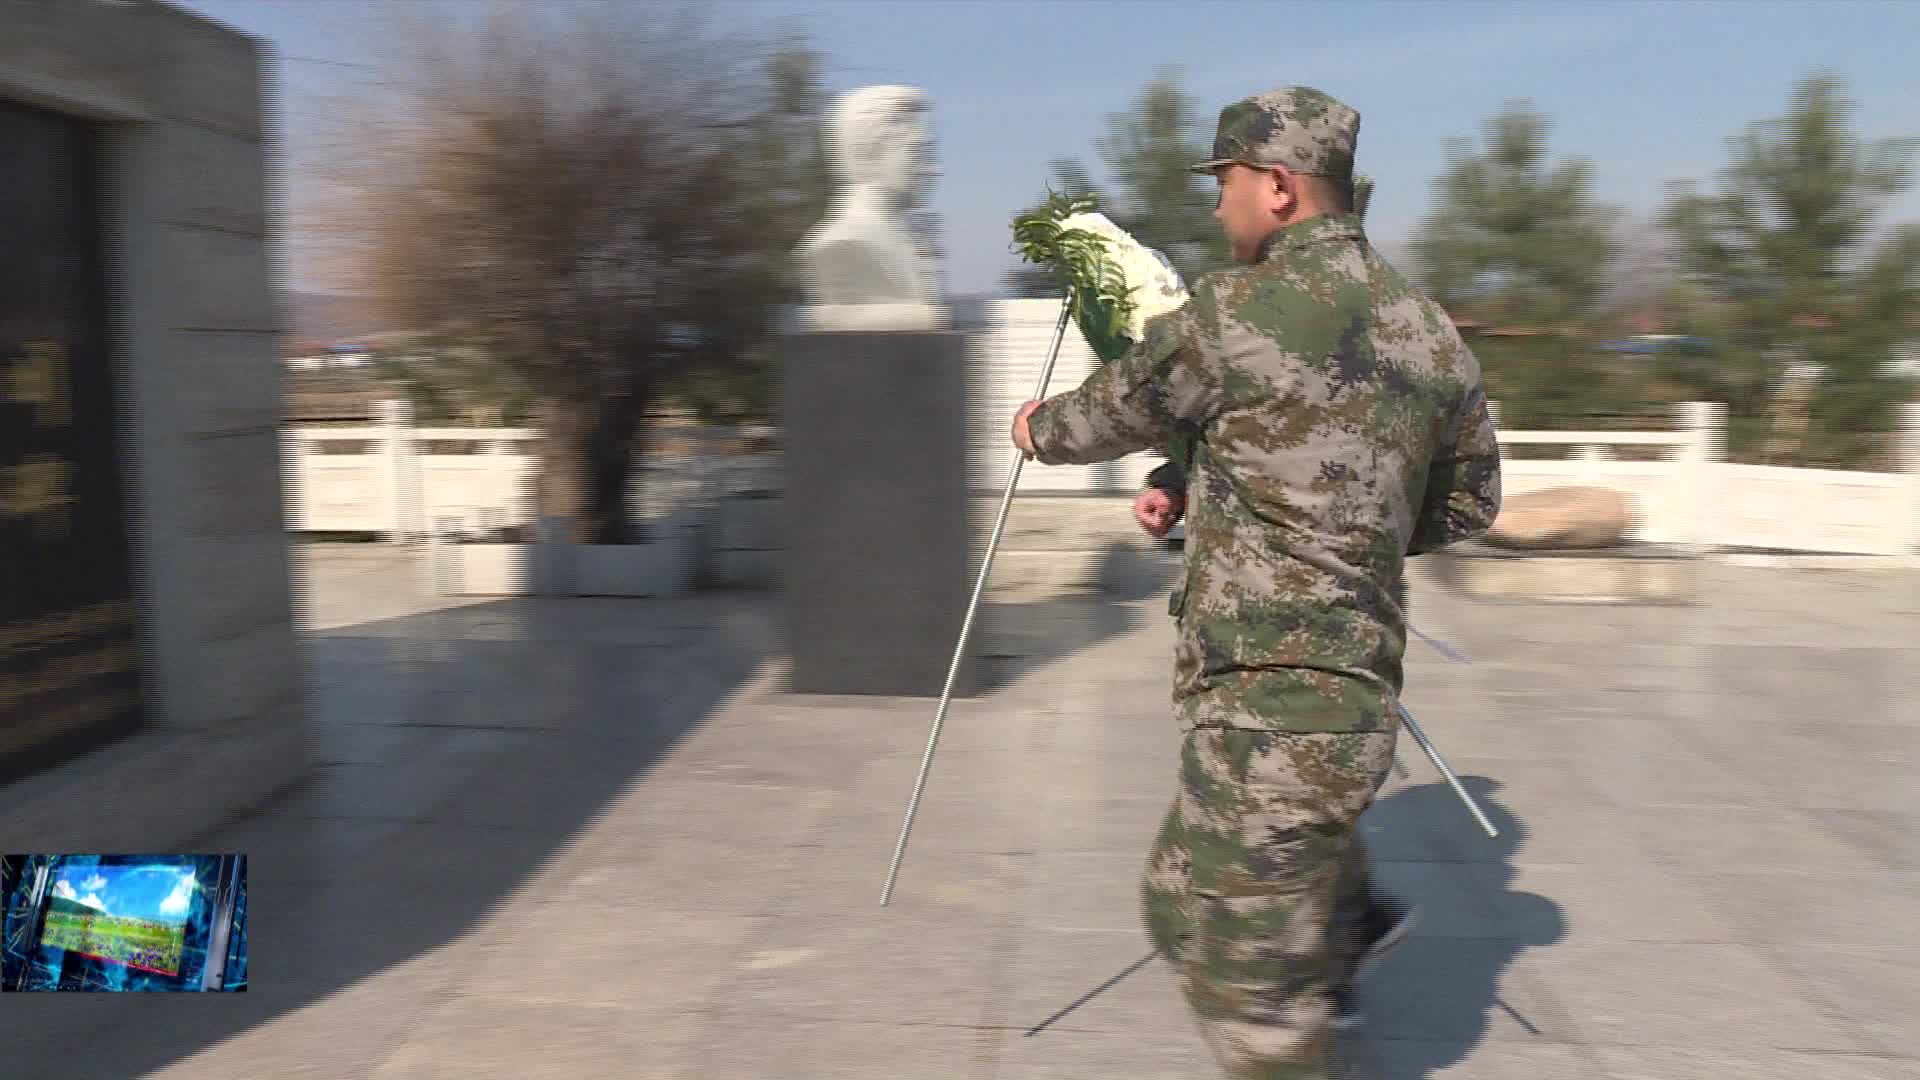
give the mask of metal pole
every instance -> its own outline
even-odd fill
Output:
[[[1414,717],[1403,704],[1398,704],[1399,715],[1406,728],[1488,835],[1495,838],[1500,834],[1462,785],[1429,740]]]
[[[969,604],[913,792],[892,859],[880,902],[883,907],[888,905],[944,722],[958,672],[1004,527],[1026,456],[1016,451],[997,518]],[[1072,296],[1071,291],[1063,302],[1049,351],[1032,400],[1043,400],[1063,341],[1070,315]]]
[[[1497,838],[1498,832],[1457,779],[1405,705],[1397,702],[1397,710],[1402,721],[1434,765],[1490,837]],[[1462,652],[1421,632],[1408,621],[1406,625],[1410,632],[1434,648],[1450,661],[1458,663],[1471,663],[1470,659]],[[1395,765],[1403,778],[1407,775],[1395,751]],[[1403,587],[1401,605],[1403,612],[1407,606]]]

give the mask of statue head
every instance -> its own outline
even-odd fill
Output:
[[[868,86],[848,92],[838,100],[826,123],[826,150],[836,178],[844,186],[869,186],[898,199],[904,207],[916,205],[927,196],[933,181],[932,144],[926,121],[928,105],[924,95],[916,88],[901,86]]]

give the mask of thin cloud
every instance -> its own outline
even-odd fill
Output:
[[[196,887],[196,878],[190,873],[183,876],[174,891],[161,901],[158,907],[159,914],[165,915],[184,916]]]

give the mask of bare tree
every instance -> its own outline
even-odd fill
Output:
[[[776,90],[756,63],[767,43],[713,32],[692,9],[676,12],[651,5],[587,5],[558,15],[526,6],[397,27],[382,89],[342,117],[334,162],[336,202],[328,214],[332,246],[348,257],[355,283],[398,324],[491,358],[537,396],[545,434],[540,512],[570,523],[571,539],[599,544],[641,540],[627,505],[646,412],[677,379],[742,363],[766,338],[788,274],[777,218],[789,206],[766,196],[757,137]]]

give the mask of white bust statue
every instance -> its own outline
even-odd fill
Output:
[[[796,252],[811,307],[799,312],[801,322],[814,329],[943,329],[946,315],[935,284],[932,261],[917,241],[907,213],[922,204],[932,185],[931,141],[925,121],[928,105],[920,90],[902,86],[869,86],[845,93],[836,103],[825,124],[825,146],[837,186],[826,218],[807,235]]]

